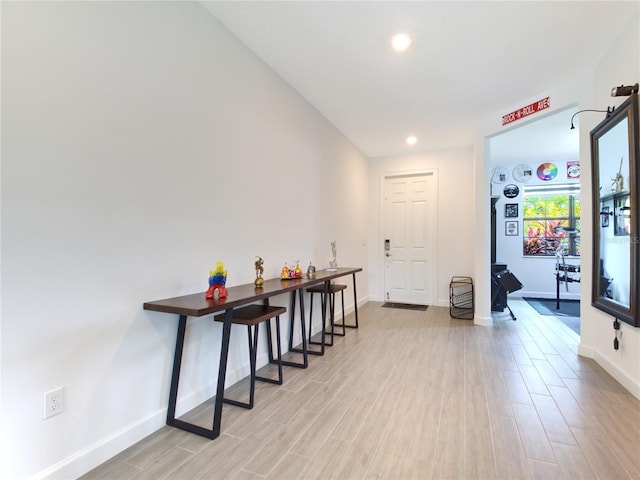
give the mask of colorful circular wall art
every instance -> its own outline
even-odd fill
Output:
[[[551,180],[557,176],[558,170],[555,164],[551,163],[543,163],[538,167],[537,171],[537,175],[540,180],[547,181]]]

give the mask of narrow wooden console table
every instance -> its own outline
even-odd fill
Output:
[[[275,279],[265,280],[263,287],[257,287],[252,283],[227,288],[227,298],[205,299],[205,292],[143,303],[143,309],[152,311],[175,314],[179,316],[166,424],[211,439],[217,438],[220,432],[230,333],[234,308],[260,301],[268,304],[270,297],[290,292],[292,305],[295,305],[295,294],[299,292],[300,302],[303,350],[306,356],[306,349],[303,292],[305,288],[323,283],[327,295],[330,281],[337,278],[349,275],[353,276],[354,303],[356,323],[358,318],[356,286],[356,273],[362,271],[362,268],[339,268],[334,271],[321,270],[316,272],[314,279],[305,277],[287,280]],[[217,385],[212,426],[211,430],[176,418],[175,414],[184,342],[188,317],[201,317],[222,311],[226,311],[223,326]],[[326,301],[322,311],[323,326],[326,320]]]

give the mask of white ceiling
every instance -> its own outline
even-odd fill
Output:
[[[476,1],[356,1],[346,2],[324,1],[202,1],[204,5],[232,32],[319,111],[368,157],[376,157],[473,144],[473,128],[478,118],[493,112],[507,113],[513,106],[589,70],[615,40],[619,31],[639,9],[640,2],[586,1],[498,1],[494,2]],[[390,48],[390,37],[401,30],[413,36],[413,44],[407,53],[399,54]],[[559,137],[549,142],[533,142],[528,148],[551,144],[562,148]],[[415,147],[406,146],[405,139],[410,133],[419,138]]]

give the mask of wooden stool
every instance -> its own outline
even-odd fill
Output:
[[[254,399],[255,381],[258,380],[279,385],[283,383],[282,378],[282,369],[281,348],[279,315],[286,313],[286,308],[266,305],[251,305],[233,310],[232,324],[247,325],[250,360],[250,391],[248,403],[231,399],[223,398],[223,402],[233,405],[249,409],[253,408]],[[275,363],[278,365],[278,378],[274,379],[262,377],[256,375],[256,368],[257,350],[259,326],[261,322],[268,321],[275,316],[276,322],[277,356]],[[270,360],[273,358],[271,334],[268,334],[268,347]],[[214,321],[224,322],[225,314],[214,316]]]
[[[311,340],[312,334],[312,327],[313,301],[314,293],[318,293],[321,295],[322,309],[325,310],[325,304],[326,300],[324,295],[325,289],[325,285],[319,285],[308,288],[307,290],[311,295],[310,303],[309,326],[309,344],[321,345],[321,350],[320,354],[324,354],[324,345],[333,346],[333,339],[334,335],[340,336],[344,336],[346,332],[344,302],[344,290],[348,287],[345,285],[329,283],[327,291],[329,299],[330,331],[326,332],[326,325],[323,323],[322,327],[325,334],[331,335],[331,342],[316,342]],[[335,293],[341,292],[342,318],[342,323],[337,325],[334,321],[335,317],[334,309],[335,305]],[[342,327],[342,332],[340,333],[334,331],[334,326]]]

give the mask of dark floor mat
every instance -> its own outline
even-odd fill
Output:
[[[529,298],[525,297],[523,299],[527,301],[539,314],[547,316],[555,316],[566,325],[579,335],[580,335],[580,300],[560,300],[560,308],[556,309],[556,299]]]
[[[413,304],[402,303],[392,302],[385,302],[381,307],[392,308],[411,310],[418,310],[423,311],[427,310],[428,306],[427,305]]]

